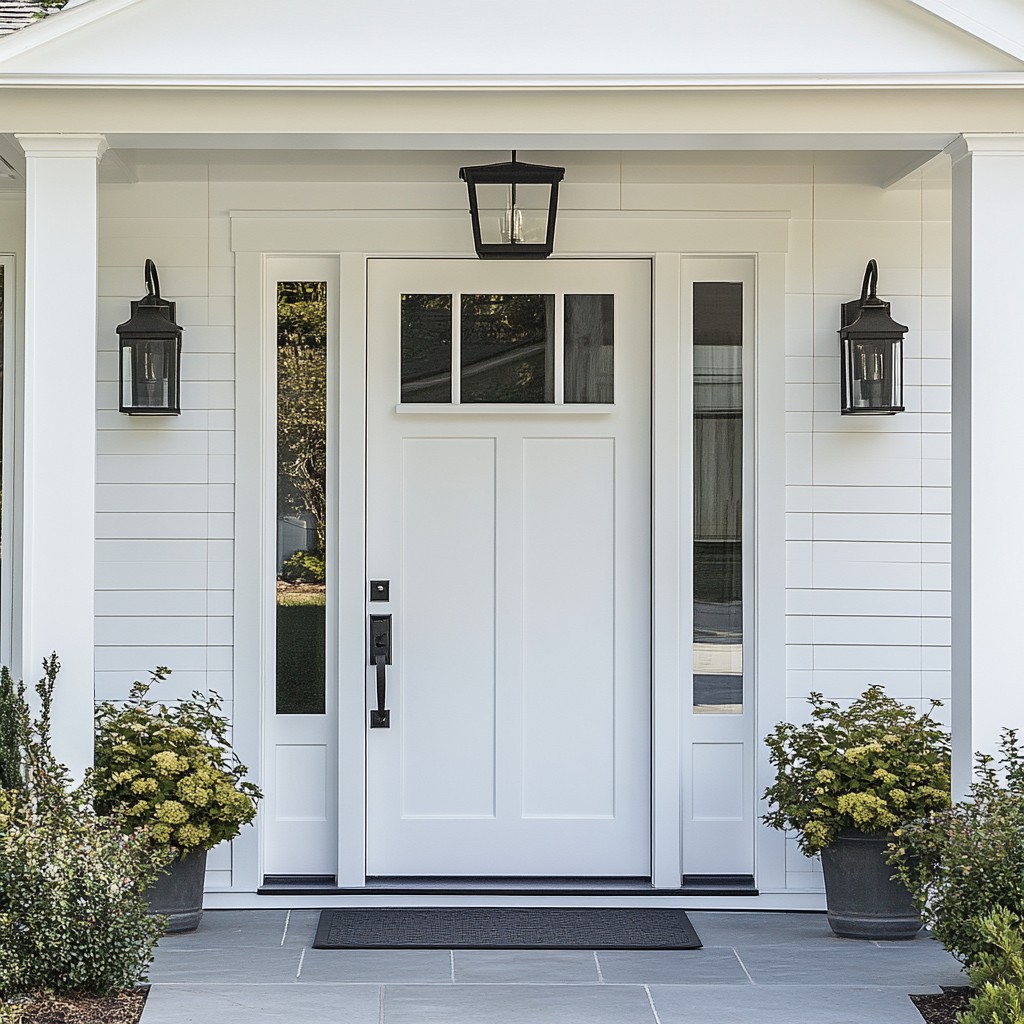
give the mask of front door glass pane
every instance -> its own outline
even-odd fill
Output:
[[[565,294],[564,345],[564,402],[569,403],[612,403],[614,399],[613,377],[614,367],[614,295],[585,295]]]
[[[495,295],[466,294],[461,297],[461,402],[466,403],[541,403],[554,401],[554,296],[525,294]]]
[[[743,481],[742,284],[730,282],[700,282],[693,284],[694,418],[694,503],[693,708],[696,713],[737,714],[743,711],[743,628],[742,487]]]
[[[401,402],[406,403],[450,403],[452,399],[452,298],[450,294],[403,294],[401,298]]]
[[[327,288],[325,282],[279,282],[277,286],[277,491],[276,714],[325,714],[326,693],[326,385],[327,363]]]

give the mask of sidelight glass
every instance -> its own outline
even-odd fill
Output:
[[[614,295],[582,295],[566,294],[564,318],[564,402],[569,403],[614,403]]]
[[[325,714],[326,695],[326,440],[327,334],[327,282],[289,281],[277,285],[277,491],[276,714]]]
[[[452,296],[448,294],[403,294],[401,298],[401,402],[406,403],[450,403],[452,399]]]
[[[743,561],[742,538],[743,508],[743,349],[742,284],[733,282],[698,282],[693,284],[693,467],[693,510],[694,532],[693,561],[693,708],[695,713],[737,714],[743,711]]]
[[[554,295],[518,294],[494,295],[466,294],[461,296],[460,381],[462,403],[541,403],[554,401]]]
[[[0,263],[0,508],[2,508],[4,495],[2,491],[4,438],[3,427],[4,413],[4,354],[6,341],[5,330],[6,317],[5,294],[5,266]],[[4,607],[0,611],[2,615],[3,628],[6,632],[9,625],[7,617],[8,608]],[[0,553],[3,549],[2,524],[3,518],[0,514]],[[5,651],[10,637],[4,636],[0,644]],[[0,563],[0,574],[2,574],[2,563]]]

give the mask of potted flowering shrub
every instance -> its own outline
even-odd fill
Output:
[[[893,831],[901,825],[950,806],[950,753],[948,732],[931,718],[931,711],[942,704],[934,700],[926,715],[885,695],[881,686],[872,686],[846,709],[816,693],[810,694],[811,721],[805,724],[780,723],[765,740],[777,779],[763,794],[770,806],[762,820],[773,828],[795,831],[801,851],[809,857],[821,852],[830,928],[840,936],[874,939],[912,938],[920,929],[921,920],[908,890],[893,875],[887,861]]]
[[[169,932],[193,931],[201,920],[203,884],[207,851],[219,843],[237,837],[242,826],[253,820],[261,793],[256,785],[243,781],[248,769],[235,757],[228,739],[229,724],[222,714],[220,697],[195,691],[190,700],[162,703],[149,698],[150,687],[168,677],[168,669],[156,668],[148,682],[135,682],[125,703],[102,702],[96,709],[96,753],[94,779],[97,809],[104,813],[116,810],[131,828],[146,827],[153,841],[167,852],[168,870],[149,891],[151,911],[167,918]]]

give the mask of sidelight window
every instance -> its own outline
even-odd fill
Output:
[[[735,282],[697,282],[693,284],[693,464],[694,468],[693,495],[694,538],[693,557],[693,705],[695,713],[742,714],[744,698],[743,687],[744,596],[743,589],[743,285]]]
[[[324,714],[326,698],[326,518],[327,285],[321,281],[282,281],[277,284],[277,539],[276,626],[276,714]]]

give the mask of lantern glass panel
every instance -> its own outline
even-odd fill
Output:
[[[542,244],[546,241],[551,191],[550,184],[520,184],[514,185],[504,184],[478,184],[476,188],[480,222],[481,240],[483,244]]]
[[[151,408],[157,407],[162,408],[167,407],[169,398],[169,362],[166,341],[140,341],[133,346],[134,362],[132,377],[133,395],[133,406]]]
[[[176,410],[178,405],[177,384],[178,338],[156,338],[150,339],[133,337],[124,339],[122,343],[122,407],[137,412]]]
[[[852,411],[874,411],[887,412],[902,407],[901,351],[903,342],[899,339],[885,338],[854,338],[847,341],[849,356],[847,375],[847,408]]]

